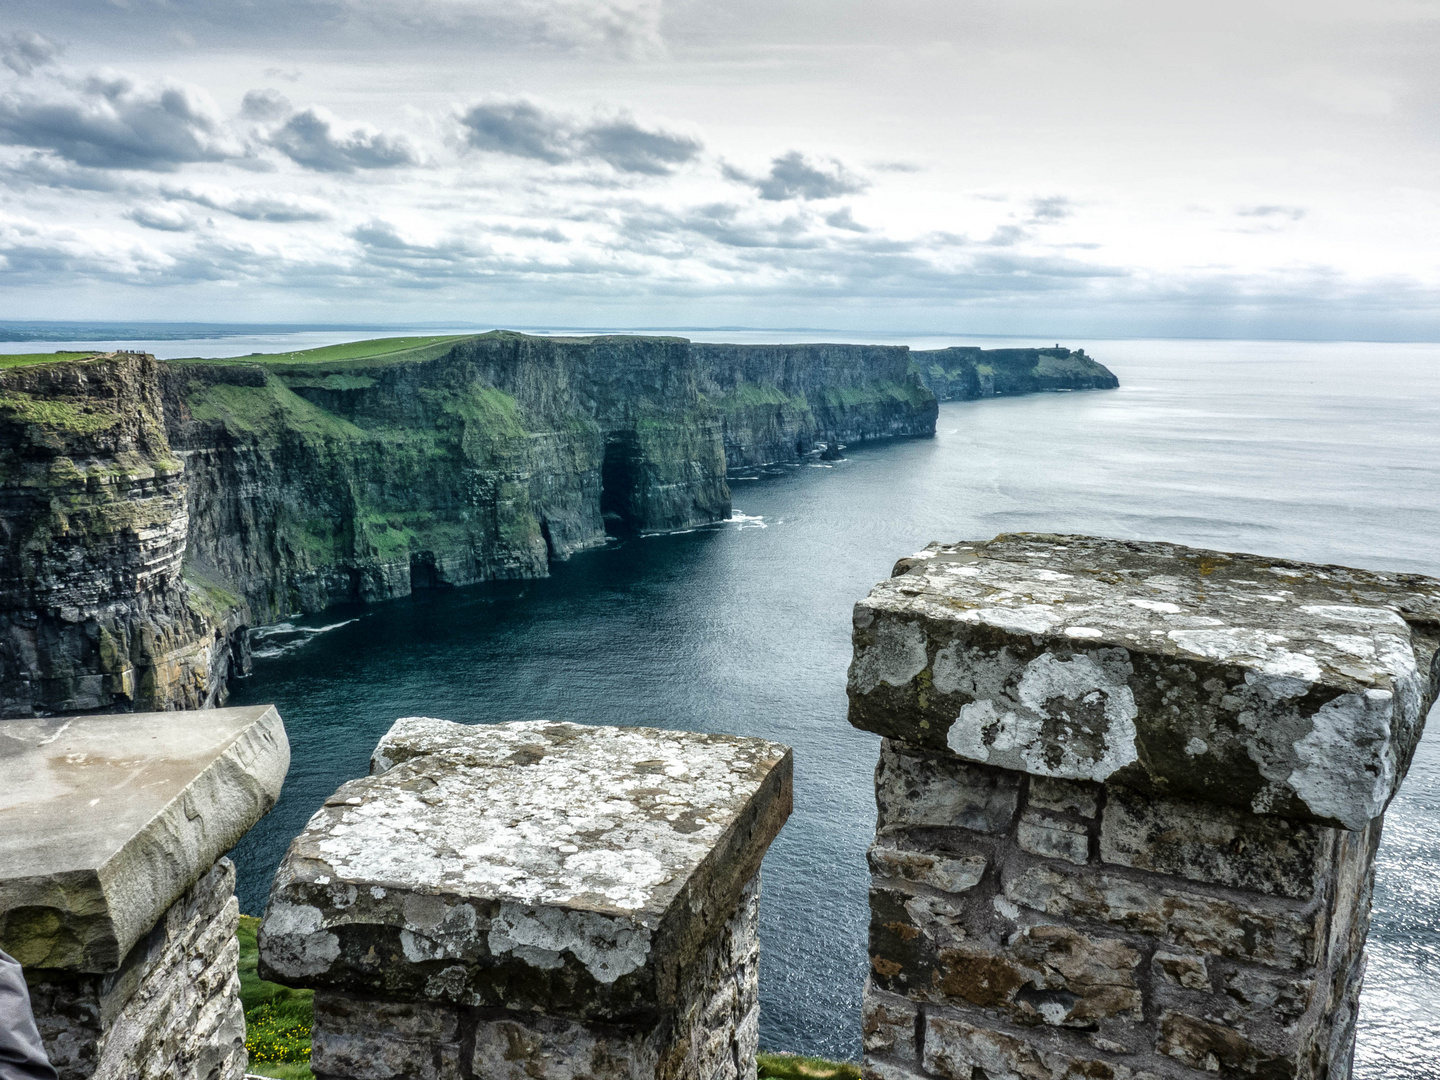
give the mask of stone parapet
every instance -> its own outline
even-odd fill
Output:
[[[342,785],[292,843],[275,878],[259,937],[262,976],[317,991],[312,1068],[325,1077],[590,1077],[737,1080],[754,1076],[758,1031],[758,903],[760,862],[792,806],[789,749],[757,739],[543,722],[467,726],[423,717],[398,720],[376,748],[370,776]]]
[[[244,1023],[238,993],[234,868],[223,856],[275,802],[288,767],[289,749],[282,722],[272,706],[201,711],[0,721],[0,947],[23,964],[44,1046],[64,1080],[105,1077],[230,1080],[245,1072]]]
[[[856,606],[850,721],[885,736],[876,775],[877,831],[871,851],[871,964],[864,1018],[865,1065],[870,1078],[1175,1080],[1203,1075],[1341,1080],[1349,1074],[1381,815],[1402,780],[1437,689],[1440,581],[1175,547],[1062,536],[1014,535],[979,544],[936,545],[896,566],[896,575]]]

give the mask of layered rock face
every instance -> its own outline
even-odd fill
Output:
[[[916,370],[909,348],[834,344],[769,345],[692,344],[691,348],[704,372],[706,394],[722,418],[725,455],[729,468],[742,468],[773,462],[794,460],[824,446],[889,437],[933,434],[938,407]]]
[[[875,1080],[1108,1077],[1123,1080],[1220,1076],[1341,1080],[1349,1076],[1377,847],[1384,809],[1401,783],[1440,683],[1440,581],[1162,545],[1022,534],[983,543],[936,545],[901,563],[855,610],[855,656],[849,682],[851,723],[885,736],[876,777],[877,833],[871,852],[871,976],[865,1000],[866,1071]]]
[[[760,863],[791,809],[790,750],[761,740],[665,731],[538,722],[467,726],[429,718],[404,718],[380,741],[372,760],[372,775],[340,787],[291,845],[274,879],[259,937],[261,976],[316,989],[312,1065],[318,1075],[373,1080],[398,1076],[647,1080],[753,1080],[758,1039],[758,916]]]
[[[167,440],[160,394],[160,366],[146,354],[120,354],[107,358],[12,369],[0,375],[0,673],[0,715],[24,715],[39,711],[188,707],[212,705],[231,671],[248,664],[244,644],[232,632],[247,619],[238,598],[183,575],[189,520],[185,467]]]
[[[1118,379],[1105,367],[1086,355],[1083,349],[1074,351],[1058,346],[1051,349],[1006,349],[984,350],[974,347],[955,347],[911,353],[924,383],[940,400],[959,400],[1042,391],[1109,389],[1119,387]]]

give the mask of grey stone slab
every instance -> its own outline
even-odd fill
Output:
[[[1356,830],[1378,816],[1398,788],[1440,684],[1434,649],[1440,634],[1440,581],[1416,575],[1388,574],[1152,543],[1016,533],[985,542],[935,545],[902,562],[854,611],[854,658],[849,675],[850,719],[857,726],[915,746],[1039,776],[1102,781]]]
[[[289,746],[281,719],[272,705],[199,711],[0,720],[0,946],[28,967],[95,973],[115,971],[135,943],[148,934],[168,908],[274,805],[289,766]]]
[[[261,969],[280,982],[409,1000],[541,1011],[588,1021],[648,1024],[678,1001],[685,969],[732,915],[767,848],[790,812],[792,767],[789,748],[752,738],[535,721],[471,727],[430,718],[405,718],[377,746],[371,776],[342,785],[292,843],[276,876],[260,936]]]

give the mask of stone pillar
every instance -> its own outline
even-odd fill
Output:
[[[884,736],[876,779],[878,818],[871,862],[871,970],[863,1012],[868,1080],[1049,1080],[1229,1077],[1348,1078],[1381,816],[1403,778],[1439,684],[1440,580],[1091,537],[1021,534],[930,548],[902,562],[855,610],[850,722]]]
[[[275,804],[290,760],[283,724],[273,706],[201,711],[0,720],[0,947],[23,965],[44,1047],[63,1080],[239,1080],[247,1063],[244,1019],[239,997],[233,864],[222,856]]]
[[[341,786],[292,843],[277,873],[259,937],[262,976],[316,990],[312,1068],[321,1078],[430,1078],[648,1080],[753,1080],[758,1036],[758,889],[761,858],[791,810],[791,757],[788,748],[760,740],[655,730],[538,722],[469,726],[428,718],[405,718],[379,742],[369,776]]]

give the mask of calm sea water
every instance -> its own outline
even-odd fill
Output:
[[[737,520],[693,533],[632,541],[573,559],[546,581],[457,590],[294,622],[257,638],[256,672],[237,687],[235,703],[277,702],[295,752],[281,804],[236,849],[243,910],[260,913],[271,873],[288,841],[338,783],[365,772],[372,745],[397,717],[420,714],[473,723],[542,718],[752,734],[795,746],[797,808],[764,864],[762,1034],[765,1047],[857,1057],[859,1001],[865,972],[866,872],[863,854],[873,829],[872,773],[879,740],[846,724],[844,687],[851,605],[901,557],[934,539],[984,538],[1006,530],[1073,531],[1174,541],[1378,568],[1440,573],[1440,346],[1134,341],[1086,345],[1122,379],[1119,391],[1047,395],[942,405],[937,438],[853,448],[844,462],[772,468],[732,482]],[[1440,733],[1431,733],[1389,815],[1382,847],[1358,1054],[1359,1078],[1440,1077]]]

